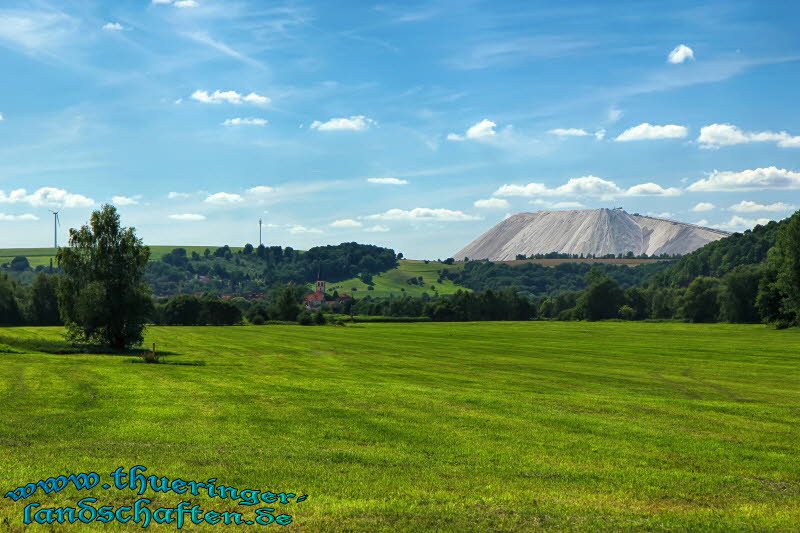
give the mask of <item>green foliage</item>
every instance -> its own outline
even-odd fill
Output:
[[[706,276],[699,276],[690,283],[684,295],[681,310],[682,316],[693,322],[714,322],[718,319],[719,311],[718,296],[721,284],[719,279]]]
[[[297,322],[301,325],[309,326],[314,324],[314,320],[310,312],[304,310],[298,314],[297,318]]]
[[[58,264],[64,273],[60,280],[58,290],[60,311],[67,327],[67,336],[73,342],[81,344],[95,344],[122,350],[142,343],[147,316],[151,309],[150,291],[144,280],[144,274],[149,258],[149,249],[136,237],[134,229],[121,227],[118,213],[112,205],[104,205],[100,210],[92,213],[89,225],[85,225],[78,229],[70,229],[69,247],[59,249],[57,255]]]
[[[634,320],[637,314],[635,309],[628,305],[624,305],[619,308],[618,313],[619,317],[624,320]]]
[[[17,289],[15,283],[5,274],[0,273],[0,326],[15,325],[21,324],[23,320],[23,316],[16,298],[15,293]]]
[[[720,320],[732,323],[757,323],[762,321],[756,305],[760,282],[764,275],[765,266],[761,265],[743,265],[732,270],[723,277],[718,295],[720,311]]]
[[[590,321],[614,318],[618,316],[619,308],[625,303],[624,294],[618,283],[612,279],[601,269],[593,267],[586,276],[589,284],[585,291],[581,293],[577,300],[576,310],[578,315]]]
[[[58,289],[58,277],[39,273],[31,286],[29,320],[32,324],[43,326],[60,325],[63,323],[60,316],[57,291]]]
[[[319,310],[314,313],[314,323],[317,325],[325,325],[326,323],[326,318],[324,314],[323,314],[321,310]]]
[[[212,296],[206,296],[201,298],[191,295],[179,295],[170,299],[165,303],[156,307],[157,323],[167,325],[234,325],[242,322],[242,312],[236,304],[229,300],[222,300]]]
[[[10,269],[18,272],[28,270],[31,268],[29,261],[26,256],[15,256],[11,261],[9,265]]]

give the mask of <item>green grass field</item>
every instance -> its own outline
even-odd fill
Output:
[[[120,466],[147,465],[149,474],[265,490],[309,495],[308,501],[277,506],[296,520],[287,530],[306,531],[790,531],[800,522],[800,331],[724,324],[532,322],[528,323],[364,324],[341,327],[262,326],[232,327],[153,327],[146,340],[173,354],[161,365],[133,364],[131,356],[46,354],[32,351],[60,338],[58,328],[0,328],[0,479],[5,490],[60,474],[87,472],[109,473]],[[133,492],[97,489],[89,493],[72,489],[22,500],[0,499],[0,522],[4,531],[21,531],[24,504],[36,500],[44,507],[73,506],[80,497],[96,496],[102,505],[130,505]],[[153,507],[189,500],[207,510],[237,510],[251,517],[253,508],[200,496],[181,497],[147,491]],[[139,529],[132,524],[94,524],[94,529]],[[30,530],[59,531],[71,529],[37,525]],[[190,526],[188,531],[218,530],[219,526]],[[151,525],[152,531],[176,527]]]
[[[432,261],[427,264],[418,260],[400,260],[397,268],[373,276],[374,289],[370,292],[367,285],[357,278],[328,284],[328,293],[335,289],[341,293],[353,294],[356,298],[362,298],[367,295],[374,297],[385,297],[404,294],[417,297],[427,292],[431,297],[435,294],[452,294],[459,290],[470,290],[454,284],[449,280],[444,280],[441,284],[437,283],[438,273],[441,269],[446,268],[453,272],[463,268],[463,263],[448,265]],[[415,278],[423,276],[424,285],[413,285],[406,282],[411,278]],[[358,291],[352,292],[354,286]]]
[[[10,248],[0,249],[0,264],[7,263],[17,256],[26,256],[33,268],[40,265],[49,266],[52,258],[55,264],[55,255],[53,247],[47,248]],[[150,246],[151,252],[151,260],[155,260],[159,259],[179,246]],[[180,246],[187,250],[188,255],[195,251],[202,254],[207,247],[213,252],[218,246]],[[231,248],[236,251],[239,248]]]

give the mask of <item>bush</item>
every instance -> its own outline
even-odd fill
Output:
[[[307,311],[303,311],[298,314],[297,321],[300,325],[309,326],[313,324],[313,318],[311,314]]]
[[[264,325],[266,321],[261,315],[256,315],[251,319],[249,319],[250,323],[253,325]]]
[[[636,315],[636,311],[632,307],[628,305],[624,305],[619,308],[618,314],[620,318],[624,320],[630,321],[635,319]]]
[[[324,315],[321,310],[318,310],[314,315],[314,323],[317,325],[325,325],[326,323],[326,319]]]

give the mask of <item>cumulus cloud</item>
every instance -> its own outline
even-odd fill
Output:
[[[614,139],[619,142],[645,140],[670,139],[683,138],[687,136],[688,132],[687,128],[683,126],[670,124],[668,125],[652,125],[648,123],[643,123],[639,125],[628,129]]]
[[[239,194],[223,192],[219,192],[214,194],[209,195],[204,201],[207,203],[222,205],[238,203],[244,201],[243,197]]]
[[[0,121],[3,121],[4,119],[4,117],[2,113],[0,113]]]
[[[102,26],[102,29],[106,31],[120,31],[124,30],[124,28],[120,23],[114,22],[108,22]]]
[[[461,141],[469,139],[478,140],[490,138],[496,135],[497,133],[494,128],[496,127],[496,123],[487,119],[484,119],[467,129],[466,133],[462,135],[451,133],[447,135],[447,139],[453,141]]]
[[[706,219],[702,219],[695,222],[694,221],[694,225],[701,226],[707,226],[709,225],[709,221]]]
[[[671,51],[668,56],[668,62],[672,64],[679,64],[691,59],[694,60],[694,53],[692,49],[684,44],[680,44]]]
[[[600,141],[604,139],[606,135],[606,129],[602,128],[596,131],[595,131],[594,135],[597,140]]]
[[[26,203],[35,207],[71,208],[82,207],[88,207],[94,205],[94,200],[85,196],[79,194],[71,193],[65,190],[52,187],[43,187],[30,194],[24,189],[16,189],[7,194],[2,190],[0,190],[0,203]]]
[[[725,146],[756,142],[776,142],[779,147],[800,148],[800,136],[793,136],[784,131],[778,132],[765,131],[761,132],[744,132],[734,125],[728,124],[711,124],[702,128],[697,140],[701,148],[710,149],[715,149]]]
[[[551,209],[579,209],[585,207],[585,205],[579,202],[571,201],[551,202],[540,199],[537,199],[532,201],[529,203],[541,206]]]
[[[201,221],[206,219],[205,215],[190,213],[185,213],[181,214],[171,214],[167,217],[173,220],[184,221]]]
[[[500,209],[506,209],[510,207],[509,201],[499,198],[490,198],[488,199],[480,199],[474,202],[474,206],[479,208]]]
[[[714,225],[714,227],[732,230],[739,230],[750,229],[757,225],[765,225],[771,221],[767,218],[750,219],[734,215],[729,221]]]
[[[265,126],[269,123],[266,119],[258,118],[229,118],[224,121],[221,125],[228,126]]]
[[[732,211],[745,213],[752,212],[776,212],[793,210],[797,206],[782,202],[778,202],[770,204],[761,204],[751,201],[743,200],[737,204],[730,206],[728,209]]]
[[[390,177],[385,178],[369,178],[366,180],[370,183],[378,184],[399,185],[404,185],[410,183],[406,180],[402,179]]]
[[[405,221],[441,221],[446,222],[479,220],[481,218],[456,210],[451,210],[443,208],[439,208],[435,209],[418,207],[410,210],[394,209],[390,209],[382,213],[366,216],[367,219]]]
[[[362,131],[367,129],[371,126],[375,124],[375,121],[363,115],[356,115],[345,118],[332,118],[325,122],[317,120],[313,121],[309,128],[321,131]]]
[[[293,234],[321,233],[323,232],[318,229],[312,228],[308,228],[301,225],[292,225],[288,231]]]
[[[40,219],[36,215],[30,214],[12,215],[0,213],[0,221],[8,222],[21,221],[35,221]]]
[[[247,103],[257,105],[265,105],[270,103],[271,99],[265,96],[252,92],[244,96],[236,91],[232,90],[224,91],[215,90],[212,94],[204,90],[196,90],[191,96],[192,99],[201,103],[212,104],[228,103],[237,105]]]
[[[665,188],[655,183],[649,182],[648,183],[638,184],[631,187],[625,192],[624,196],[677,196],[681,194],[681,190],[673,187]]]
[[[690,191],[737,191],[779,189],[800,189],[800,172],[796,172],[771,166],[765,168],[749,169],[738,172],[714,170],[707,178],[696,181],[686,189]]]
[[[119,206],[134,205],[139,203],[138,200],[141,197],[112,196],[112,203]]]
[[[331,223],[330,224],[331,227],[340,228],[357,228],[362,227],[362,223],[356,220],[350,219],[341,219],[343,220],[338,220]]]
[[[390,228],[386,226],[382,225],[375,225],[364,229],[366,230],[363,231],[370,232],[389,232]]]
[[[496,190],[494,196],[579,196],[586,196],[604,198],[611,198],[627,196],[677,196],[682,192],[678,188],[666,188],[651,182],[635,185],[627,189],[622,188],[612,181],[590,175],[577,178],[570,178],[567,183],[552,189],[541,183],[529,183],[524,185],[506,184]]]
[[[590,133],[583,129],[575,128],[556,128],[554,129],[548,130],[548,133],[555,135],[562,136],[589,136]]]
[[[712,203],[708,202],[701,202],[697,204],[692,208],[692,211],[697,212],[702,212],[709,211],[715,209],[716,206]]]
[[[183,199],[191,197],[191,193],[177,192],[169,192],[167,196],[168,199]]]

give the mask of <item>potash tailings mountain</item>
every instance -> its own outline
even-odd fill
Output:
[[[559,211],[543,211],[513,215],[493,227],[454,255],[455,259],[487,259],[495,261],[513,260],[519,255],[545,254],[553,252],[575,254],[591,254],[600,257],[610,254],[627,254],[657,256],[663,254],[687,254],[709,243],[728,236],[728,232],[662,218],[630,214],[620,208],[610,209]]]

